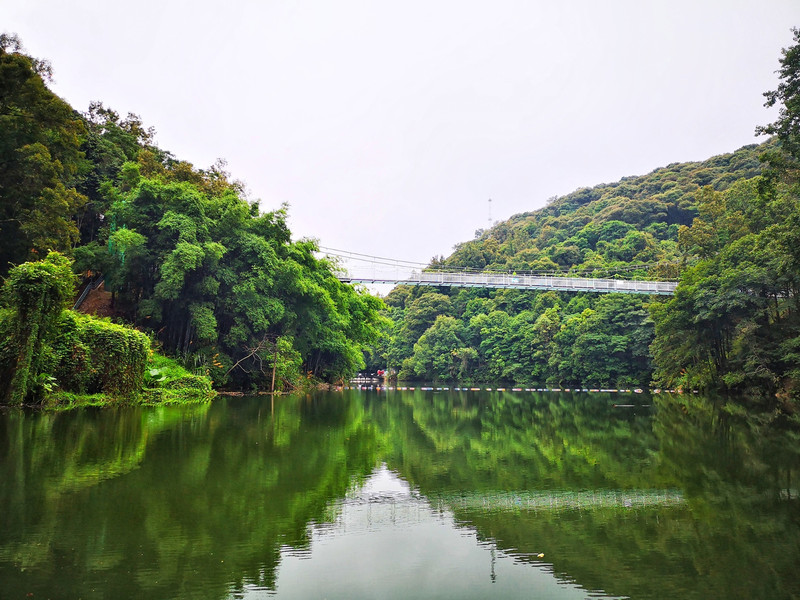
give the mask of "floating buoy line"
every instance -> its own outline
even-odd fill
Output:
[[[463,387],[399,386],[365,385],[358,383],[353,383],[345,386],[338,386],[336,390],[383,391],[405,391],[448,392],[452,391],[459,392],[511,392],[518,393],[523,392],[546,393],[633,393],[640,394],[645,393],[658,394],[662,393],[679,394],[687,393],[683,390],[677,389],[658,389],[644,390],[640,388],[630,389],[604,388],[548,388],[544,387],[536,388],[523,388],[515,387],[511,388],[499,387]],[[629,405],[620,404],[615,406],[624,407]],[[697,394],[697,389],[691,392]]]

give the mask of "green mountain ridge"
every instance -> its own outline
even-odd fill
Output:
[[[452,255],[443,261],[448,266],[497,270],[519,270],[573,272],[627,268],[631,262],[651,263],[655,261],[675,259],[678,227],[690,224],[698,214],[698,194],[708,185],[716,191],[725,191],[739,181],[753,178],[761,174],[762,167],[759,156],[776,145],[773,140],[758,145],[752,143],[733,152],[698,162],[674,163],[641,176],[625,177],[616,182],[582,188],[554,200],[539,210],[517,214],[485,231],[478,230],[475,240],[459,244]]]
[[[781,268],[762,261],[753,277],[775,285],[770,289],[737,287],[738,268],[728,274],[731,307],[707,306],[719,299],[718,284],[700,292],[693,307],[679,306],[686,285],[680,283],[677,298],[665,300],[646,296],[506,290],[396,287],[386,298],[393,329],[374,350],[372,364],[385,364],[403,379],[482,381],[565,386],[626,387],[656,385],[747,390],[760,386],[766,395],[784,386],[791,359],[786,352],[780,360],[773,348],[773,363],[747,366],[751,374],[725,378],[734,330],[745,328],[756,315],[740,311],[742,303],[760,311],[771,296],[795,297],[793,292],[775,279]],[[741,237],[777,234],[776,226],[797,212],[796,184],[775,168],[775,156],[784,156],[780,141],[774,138],[702,161],[674,163],[646,174],[581,189],[553,200],[539,210],[517,214],[457,246],[449,257],[434,258],[430,267],[686,281],[726,253],[729,245]],[[731,319],[723,345],[713,324],[709,330],[697,319],[710,310],[718,320]],[[745,337],[740,338],[740,370],[748,360]],[[794,310],[787,306],[772,309],[776,316]],[[675,336],[693,340],[691,349],[677,341]],[[682,324],[665,322],[682,315]],[[773,332],[763,334],[778,346]],[[797,247],[782,241],[784,248]],[[738,252],[743,260],[750,253]],[[785,334],[794,339],[793,329]]]

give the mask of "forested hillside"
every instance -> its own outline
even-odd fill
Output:
[[[292,241],[286,222],[286,207],[262,213],[257,202],[246,198],[242,184],[231,180],[222,161],[207,169],[199,169],[154,144],[154,131],[133,114],[123,117],[98,101],[81,113],[50,91],[51,65],[26,55],[16,35],[0,35],[0,276],[6,276],[12,266],[45,258],[53,250],[73,258],[76,272],[84,277],[104,278],[105,289],[113,293],[115,318],[148,332],[157,345],[198,374],[210,375],[216,383],[248,387],[293,386],[301,379],[336,380],[350,375],[363,365],[362,346],[373,341],[382,322],[377,312],[383,305],[379,299],[337,281],[334,264],[316,257],[315,241]],[[19,351],[5,346],[3,367],[13,374]],[[52,370],[31,375],[52,378]]]
[[[647,310],[652,297],[450,288],[435,289],[398,287],[386,299],[395,328],[382,349],[390,367],[400,370],[401,378],[428,378],[568,385],[615,386],[648,385],[653,372],[649,346],[653,338],[653,323]],[[766,147],[753,145],[703,162],[674,164],[646,175],[579,190],[551,201],[539,211],[517,215],[484,231],[478,231],[474,240],[458,245],[451,256],[435,262],[436,266],[504,271],[573,274],[601,277],[675,278],[685,257],[679,249],[678,234],[681,226],[691,224],[702,198],[713,192],[733,189],[761,173],[759,157]]]
[[[768,106],[780,106],[780,120],[757,130],[774,136],[770,141],[698,162],[673,164],[644,175],[579,190],[551,201],[541,210],[512,217],[456,247],[451,257],[433,259],[431,267],[680,280],[675,296],[667,299],[637,295],[566,293],[484,289],[396,287],[386,298],[393,327],[372,356],[399,372],[399,378],[507,382],[574,387],[626,387],[655,385],[724,390],[760,398],[793,397],[800,370],[800,168],[800,31],[794,30],[796,44],[782,54],[779,89],[765,94]]]
[[[53,250],[73,259],[75,271],[86,279],[102,277],[113,298],[116,318],[147,332],[155,343],[195,372],[238,387],[292,385],[302,378],[342,379],[362,366],[365,347],[372,367],[388,366],[405,378],[602,387],[660,386],[727,390],[769,398],[794,396],[800,369],[800,102],[800,33],[795,29],[795,45],[782,53],[779,89],[766,93],[767,105],[780,108],[778,121],[757,129],[771,140],[698,162],[672,164],[647,174],[586,188],[549,200],[544,208],[496,224],[430,264],[442,268],[680,280],[675,296],[669,299],[637,295],[565,293],[475,289],[398,287],[387,296],[385,318],[379,315],[381,300],[337,281],[335,265],[317,257],[314,241],[292,241],[286,222],[286,207],[264,213],[226,173],[223,161],[201,170],[154,144],[154,132],[132,113],[124,117],[97,101],[81,113],[50,91],[50,64],[26,55],[15,35],[0,37],[0,276],[17,264],[44,259]],[[23,352],[6,339],[2,346],[7,374]],[[6,296],[0,315],[19,313]],[[31,373],[39,381],[52,381],[52,372]],[[386,321],[391,329],[376,339]]]

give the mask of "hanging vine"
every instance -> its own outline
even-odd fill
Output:
[[[10,321],[10,337],[5,348],[12,353],[13,376],[2,393],[6,403],[20,405],[29,397],[37,380],[44,374],[42,370],[43,357],[42,348],[45,342],[53,336],[55,326],[68,301],[73,297],[75,286],[75,277],[71,269],[71,261],[59,253],[51,252],[44,261],[25,263],[12,269],[3,287],[3,296],[11,310]]]

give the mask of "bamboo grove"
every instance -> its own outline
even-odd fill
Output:
[[[247,200],[243,184],[230,180],[222,162],[201,170],[153,144],[154,130],[146,128],[135,114],[123,116],[95,101],[81,114],[47,88],[52,73],[49,63],[26,55],[17,36],[5,34],[0,39],[0,275],[6,276],[15,265],[43,260],[53,250],[72,259],[74,271],[84,277],[104,278],[104,288],[112,293],[114,318],[146,332],[159,350],[178,358],[191,372],[211,378],[216,386],[227,385],[240,388],[293,387],[303,380],[335,380],[348,377],[363,365],[362,347],[374,340],[383,320],[378,311],[383,305],[379,299],[337,281],[335,264],[317,257],[314,240],[293,241],[287,223],[287,207],[261,213],[257,202]],[[3,354],[7,373],[30,362],[28,349],[6,345]],[[16,310],[12,295],[5,294],[6,315]],[[59,304],[59,310],[75,299],[71,291]],[[30,373],[30,377],[53,377],[44,371]]]

